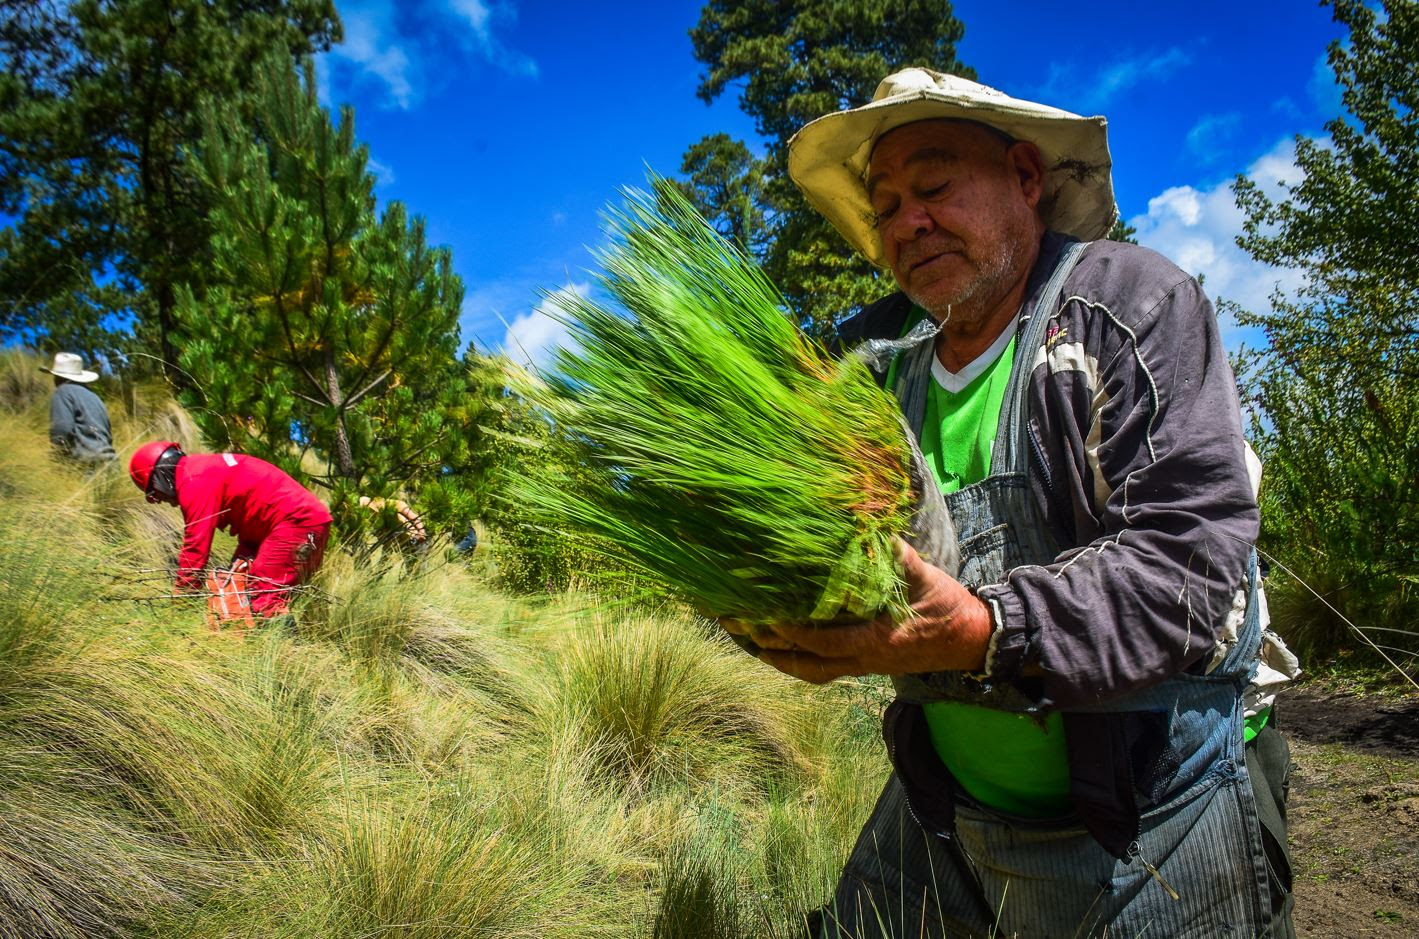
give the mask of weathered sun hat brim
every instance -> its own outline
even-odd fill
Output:
[[[914,67],[891,75],[879,85],[875,100],[860,107],[827,115],[805,125],[789,142],[788,172],[810,202],[867,258],[880,267],[886,266],[865,182],[871,151],[881,136],[902,125],[930,119],[961,119],[987,124],[1016,139],[1033,142],[1042,153],[1046,174],[1040,212],[1047,227],[1088,241],[1105,236],[1117,218],[1105,117],[1085,117],[1045,105],[1014,98],[975,82]]]
[[[98,373],[83,368],[82,357],[69,353],[56,353],[51,367],[39,366],[40,371],[79,383],[89,383],[95,381],[100,377]]]

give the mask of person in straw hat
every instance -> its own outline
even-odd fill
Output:
[[[900,545],[914,615],[827,628],[788,624],[750,629],[765,662],[811,683],[867,673],[892,675],[898,695],[883,717],[894,770],[827,906],[814,917],[817,936],[1290,936],[1284,818],[1287,748],[1255,692],[1265,623],[1254,546],[1260,521],[1235,386],[1212,307],[1196,280],[1150,249],[1103,239],[1116,219],[1105,121],[1018,99],[962,78],[911,67],[883,79],[870,103],[812,121],[788,145],[790,176],[855,249],[892,275],[900,289],[842,324],[841,339],[874,365],[918,439],[958,529],[963,566],[953,578]]]
[[[50,438],[56,450],[63,456],[85,464],[96,465],[116,460],[116,453],[113,447],[110,419],[104,403],[87,385],[100,378],[96,372],[85,369],[82,357],[74,353],[60,352],[55,354],[51,367],[40,366],[40,370],[53,376],[55,388],[51,400]]]

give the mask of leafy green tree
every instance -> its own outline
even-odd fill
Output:
[[[207,290],[181,289],[177,319],[192,338],[181,353],[181,365],[198,384],[187,396],[209,441],[261,455],[334,491],[330,499],[348,525],[359,526],[358,495],[413,495],[429,486],[430,503],[452,522],[475,511],[480,410],[489,397],[491,380],[474,357],[459,361],[457,323],[463,291],[447,249],[427,244],[423,221],[395,201],[377,214],[366,147],[355,140],[352,110],[344,108],[337,125],[317,100],[313,72],[308,66],[304,79],[281,57],[270,60],[254,82],[262,103],[252,130],[232,106],[211,111],[202,143],[192,153],[195,176],[206,185],[212,206],[212,273]]]
[[[1357,644],[1354,635],[1298,581],[1312,584],[1345,617],[1362,626],[1414,624],[1419,617],[1415,587],[1419,572],[1419,5],[1411,0],[1386,0],[1377,8],[1359,0],[1330,0],[1336,19],[1350,29],[1348,43],[1332,42],[1328,57],[1342,90],[1343,114],[1327,124],[1330,141],[1296,138],[1296,164],[1304,175],[1273,201],[1251,179],[1239,178],[1234,191],[1247,220],[1239,244],[1261,262],[1301,269],[1306,284],[1292,293],[1274,295],[1272,312],[1235,311],[1240,322],[1262,328],[1267,348],[1244,351],[1240,364],[1258,413],[1255,432],[1266,467],[1263,492],[1263,544],[1296,576],[1282,575],[1276,612],[1302,643],[1320,654]],[[1394,633],[1373,633],[1380,645],[1407,645]]]
[[[706,68],[697,95],[709,103],[735,85],[741,108],[754,118],[758,133],[768,141],[764,156],[750,161],[748,147],[723,135],[706,138],[688,151],[682,171],[690,174],[686,190],[699,210],[724,234],[751,221],[760,233],[744,241],[785,296],[801,325],[824,335],[835,320],[891,288],[804,199],[787,175],[787,142],[801,126],[828,112],[867,103],[879,81],[892,71],[915,64],[972,78],[975,72],[956,61],[955,48],[965,31],[948,0],[882,0],[868,4],[843,0],[709,0],[691,36],[696,57]],[[745,209],[745,197],[755,200],[752,212]]]
[[[177,285],[201,283],[207,266],[208,196],[182,163],[181,148],[199,138],[203,102],[220,101],[249,119],[252,64],[276,50],[295,59],[340,39],[340,27],[332,0],[71,0],[12,0],[0,8],[0,215],[11,216],[0,235],[0,335],[97,353],[135,347],[128,333],[138,331],[138,345],[174,365],[180,343],[175,315]]]

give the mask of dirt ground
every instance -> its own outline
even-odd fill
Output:
[[[1371,937],[1419,937],[1419,691],[1403,696],[1349,694],[1319,683],[1305,682],[1285,692],[1278,705],[1279,723],[1291,745],[1292,764],[1288,816],[1296,905],[1293,921],[1301,939],[1367,939]]]

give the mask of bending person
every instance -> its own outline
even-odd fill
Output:
[[[184,515],[185,532],[175,583],[177,590],[199,590],[217,528],[228,530],[239,540],[233,561],[249,560],[253,585],[252,612],[268,618],[288,612],[292,587],[308,579],[321,565],[332,519],[324,504],[289,475],[270,463],[246,454],[185,454],[175,441],[152,441],[137,449],[130,462],[130,475],[150,503],[177,505]]]

